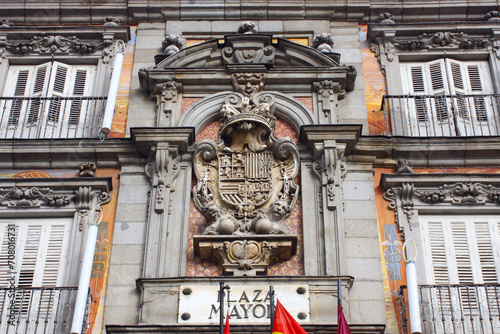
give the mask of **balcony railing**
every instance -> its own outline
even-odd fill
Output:
[[[495,136],[500,135],[500,119],[499,115],[500,95],[480,95],[384,95],[381,109],[384,113],[386,133],[390,135],[413,136]]]
[[[432,334],[439,333],[448,334],[452,333],[463,334],[475,333],[490,334],[500,333],[500,284],[492,285],[422,285],[418,287],[419,291],[422,333]],[[403,286],[400,290],[400,305],[405,333],[409,332],[407,321],[409,318],[407,304],[406,286]]]
[[[107,97],[0,97],[0,138],[78,138],[93,137],[97,135],[99,127],[101,123],[106,102]]]
[[[53,333],[61,334],[70,332],[78,287],[54,287],[52,288],[0,288],[0,333],[11,334],[35,334],[42,333],[46,334]],[[87,303],[90,306],[90,294]],[[86,328],[85,322],[82,329]]]

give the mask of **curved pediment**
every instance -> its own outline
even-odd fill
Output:
[[[278,67],[335,67],[339,65],[330,57],[310,47],[306,46],[281,38],[275,38],[271,35],[259,34],[239,34],[225,36],[223,44],[216,39],[212,40],[183,49],[176,53],[164,59],[154,67],[158,69],[167,68],[205,68],[222,67],[227,65],[264,64],[267,68]]]

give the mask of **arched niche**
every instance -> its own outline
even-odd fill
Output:
[[[220,118],[220,111],[226,100],[237,93],[231,91],[227,91],[211,95],[193,104],[180,118],[177,126],[181,127],[186,126],[190,126],[195,127],[196,135],[208,125],[212,122]],[[301,126],[305,125],[309,125],[314,123],[312,112],[301,102],[289,96],[279,92],[273,91],[268,91],[257,94],[256,96],[262,94],[271,95],[275,100],[275,108],[274,115],[278,118],[292,125],[295,131],[299,134]]]

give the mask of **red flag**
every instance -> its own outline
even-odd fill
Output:
[[[338,305],[338,325],[337,334],[351,334],[351,332],[347,322],[345,318],[343,313],[343,309],[340,303]]]
[[[277,304],[274,319],[272,334],[307,334],[307,333],[282,305],[277,299]]]
[[[229,318],[229,314],[227,313],[226,319],[226,323],[224,329],[223,334],[230,334],[230,329]]]

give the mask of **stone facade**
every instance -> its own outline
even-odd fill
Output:
[[[0,82],[5,129],[15,129],[15,111],[32,121],[33,102],[53,101],[57,84],[44,95],[35,95],[40,74],[25,74],[35,89],[19,92],[21,77],[12,82],[13,71],[31,71],[46,63],[56,71],[60,63],[77,73],[86,65],[95,69],[92,94],[104,101],[118,52],[127,53],[111,135],[100,133],[102,117],[94,107],[96,117],[88,122],[90,130],[75,138],[9,133],[0,139],[0,166],[6,177],[0,179],[0,219],[15,219],[21,227],[23,219],[35,217],[75,217],[71,237],[74,248],[62,260],[59,286],[77,286],[89,227],[102,213],[106,224],[109,247],[96,253],[91,281],[91,314],[87,318],[87,333],[184,333],[217,332],[220,312],[217,293],[221,281],[230,288],[225,296],[233,333],[269,333],[270,312],[268,292],[270,286],[308,333],[333,333],[337,331],[337,298],[339,294],[352,333],[407,333],[409,329],[404,288],[407,283],[402,253],[412,241],[417,252],[417,279],[421,285],[437,285],[425,240],[426,216],[499,216],[498,100],[499,76],[497,2],[457,1],[449,6],[440,2],[359,1],[355,3],[288,1],[209,1],[127,2],[118,0],[108,3],[49,2],[13,4],[5,2],[0,33],[0,74],[9,80]],[[440,61],[442,72],[454,75],[452,62],[469,72],[463,81],[472,84],[470,91],[460,91],[450,76],[448,93],[433,91],[406,90],[405,68]],[[377,62],[376,69],[384,79],[379,94],[380,110],[368,110],[370,61]],[[407,135],[413,124],[404,116],[413,112],[420,129],[434,121],[452,127],[457,133]],[[491,90],[487,91],[484,79],[474,86],[476,66],[486,66],[491,76]],[[449,284],[497,285],[500,275],[470,282],[450,279]],[[27,171],[42,171],[53,178],[43,179],[38,172],[25,181],[9,178]],[[424,325],[432,322],[425,305],[433,304],[421,296]],[[47,102],[47,123],[54,122],[53,105]],[[413,94],[412,109],[405,109],[401,100]],[[491,319],[485,332],[494,333],[500,325]],[[457,131],[474,123],[472,137]],[[439,105],[436,96],[446,96],[451,102]],[[86,95],[72,88],[69,99]],[[47,73],[49,86],[60,77]],[[26,95],[28,102],[15,102]],[[488,231],[498,234],[498,226]]]

